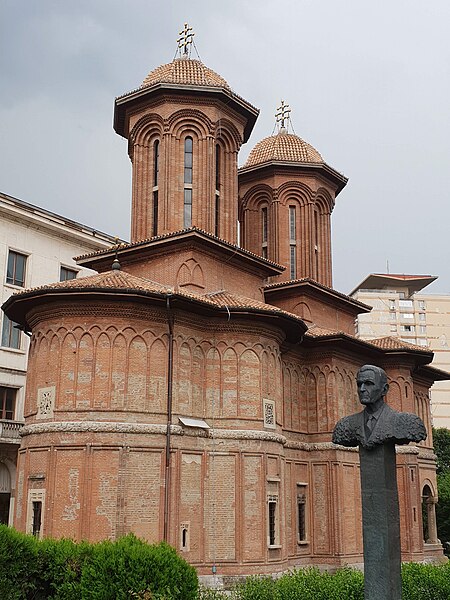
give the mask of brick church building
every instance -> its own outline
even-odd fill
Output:
[[[392,338],[363,341],[354,336],[355,317],[371,308],[332,288],[330,218],[336,199],[348,180],[325,161],[316,149],[288,130],[287,107],[282,104],[277,133],[257,143],[244,166],[238,170],[238,151],[249,138],[259,111],[233,91],[226,80],[189,54],[191,36],[186,28],[179,57],[153,70],[137,89],[115,99],[114,131],[127,139],[132,168],[131,242],[77,258],[79,265],[98,270],[98,274],[16,293],[3,306],[8,316],[32,333],[25,405],[25,425],[18,457],[14,525],[37,535],[93,540],[110,539],[132,532],[151,542],[167,539],[204,576],[279,572],[297,565],[335,566],[362,563],[362,541],[358,452],[331,444],[331,433],[338,418],[360,409],[354,375],[367,362],[384,367],[391,383],[387,401],[395,409],[420,414],[429,432],[426,442],[399,448],[398,470],[403,560],[439,559],[443,552],[437,537],[434,513],[437,493],[428,396],[431,384],[448,376],[431,366],[432,352]]]

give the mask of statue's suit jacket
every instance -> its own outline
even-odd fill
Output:
[[[397,412],[385,404],[377,421],[371,433],[367,432],[365,425],[365,410],[343,418],[336,425],[333,434],[333,442],[340,445],[352,447],[359,446],[369,449],[384,443],[406,444],[412,441],[417,442],[424,440],[426,437],[426,430],[422,421],[417,415],[409,413]]]

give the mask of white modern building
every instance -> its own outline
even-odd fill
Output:
[[[425,294],[422,290],[438,277],[426,275],[369,274],[351,293],[351,297],[374,307],[370,313],[359,315],[357,321],[357,336],[367,340],[383,337],[397,337],[414,345],[429,347],[434,353],[433,366],[444,371],[450,371],[450,295]],[[431,390],[431,407],[434,427],[446,427],[450,429],[450,381],[441,381],[434,384]]]
[[[78,267],[72,258],[77,255],[111,247],[116,242],[113,237],[61,216],[4,194],[0,192],[0,299],[2,304],[16,291],[89,274],[94,271]],[[14,500],[16,454],[20,443],[19,433],[23,422],[23,409],[27,363],[28,337],[25,332],[21,331],[0,310],[0,523],[8,523],[12,513],[11,506]]]

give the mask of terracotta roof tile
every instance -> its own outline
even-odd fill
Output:
[[[21,290],[13,294],[14,298],[31,294],[42,291],[62,291],[73,292],[95,290],[114,291],[142,292],[146,294],[171,294],[177,297],[195,301],[217,308],[260,310],[266,312],[286,316],[302,323],[302,318],[277,307],[257,300],[236,295],[223,290],[216,293],[206,294],[200,294],[182,289],[175,289],[145,278],[132,275],[122,270],[113,270],[107,272],[60,282],[47,284],[39,287]]]
[[[417,350],[423,352],[432,352],[428,347],[420,346],[410,343],[395,337],[388,336],[386,337],[369,340],[366,340],[373,345],[379,348],[389,350]]]
[[[205,230],[199,228],[193,227],[173,232],[164,233],[156,236],[135,242],[125,243],[113,245],[108,249],[104,249],[78,256],[76,256],[74,260],[79,261],[97,256],[110,253],[116,249],[119,251],[133,248],[148,244],[150,242],[173,238],[191,232],[197,232],[212,240],[217,241],[228,247],[236,250],[244,255],[256,258],[270,265],[283,270],[285,269],[285,267],[262,257],[241,247],[235,245],[226,240],[213,235]]]
[[[160,83],[167,83],[183,85],[210,86],[231,89],[227,81],[211,69],[204,65],[200,60],[183,58],[178,58],[170,63],[162,65],[151,71],[144,80],[141,87],[145,87]]]
[[[309,144],[294,134],[280,132],[276,135],[265,138],[256,144],[250,153],[243,168],[249,167],[269,162],[276,161],[306,163],[324,163],[322,156]]]

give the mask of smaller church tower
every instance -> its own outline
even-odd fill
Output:
[[[191,57],[194,33],[187,23],[179,36],[177,57],[170,63],[162,65],[150,72],[138,89],[117,98],[115,102],[114,130],[129,141],[129,155],[132,162],[132,196],[131,241],[135,242],[166,233],[196,227],[234,244],[237,240],[237,155],[242,143],[247,141],[259,111],[232,91],[226,80],[198,60]]]
[[[286,266],[284,273],[273,278],[271,283],[298,279],[307,277],[327,286],[332,286],[331,234],[330,219],[336,197],[347,183],[347,178],[326,164],[318,151],[295,134],[288,132],[290,108],[282,101],[276,113],[278,133],[260,141],[252,150],[243,168],[239,169],[239,210],[241,226],[241,243],[247,250]]]

